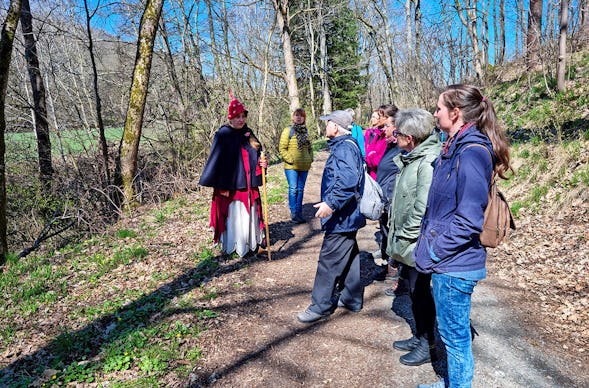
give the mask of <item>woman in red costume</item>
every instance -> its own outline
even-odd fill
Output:
[[[214,188],[210,219],[210,225],[214,230],[214,239],[216,243],[220,242],[223,253],[228,254],[235,252],[242,258],[250,251],[257,252],[259,246],[263,245],[264,227],[259,190],[258,188],[262,183],[262,168],[267,167],[267,160],[260,157],[261,149],[260,143],[246,123],[248,112],[240,101],[232,97],[228,110],[228,123],[220,127],[215,134],[210,154],[206,163],[199,182],[200,185]]]

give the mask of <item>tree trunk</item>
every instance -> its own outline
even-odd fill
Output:
[[[11,0],[2,29],[0,37],[0,268],[5,264],[8,252],[7,237],[7,210],[6,187],[5,141],[6,123],[5,111],[6,97],[11,59],[15,34],[17,28],[21,10],[21,0]]]
[[[560,25],[559,48],[559,53],[557,67],[557,85],[558,91],[562,91],[566,90],[565,78],[566,66],[566,47],[568,27],[568,0],[561,0],[560,7]]]
[[[497,64],[502,65],[505,59],[506,39],[505,28],[505,0],[500,0],[499,11],[499,45],[498,43],[499,48],[497,58]]]
[[[474,59],[474,64],[476,76],[479,82],[483,81],[484,77],[483,62],[482,54],[480,48],[480,43],[477,26],[476,0],[474,5],[471,0],[467,0],[466,7],[462,6],[460,0],[455,0],[455,5],[460,19],[463,25],[466,29],[470,38]],[[466,17],[464,16],[463,11],[466,8]]]
[[[127,207],[133,204],[135,192],[133,187],[137,166],[139,145],[149,81],[153,52],[153,48],[164,0],[148,0],[140,23],[137,50],[127,112],[120,149],[120,162],[123,196],[123,204]]]
[[[91,26],[91,20],[95,13],[96,9],[91,14],[88,7],[88,1],[84,0],[84,4],[86,15],[86,24],[88,39],[88,49],[91,61],[93,72],[93,86],[95,101],[96,123],[99,134],[99,142],[102,155],[102,160],[104,172],[104,177],[105,181],[103,185],[104,187],[108,187],[111,183],[109,161],[108,148],[102,114],[102,109],[98,83],[98,74],[93,46],[93,40]],[[23,0],[24,2],[28,2],[28,0]]]
[[[184,110],[185,103],[180,83],[177,74],[175,66],[174,61],[172,50],[170,45],[164,18],[162,17],[159,24],[161,41],[165,50],[164,54],[164,62],[167,68],[172,82],[172,86],[176,92],[180,106],[180,110]]]
[[[296,76],[294,57],[292,49],[289,14],[289,4],[288,0],[273,0],[272,2],[275,10],[282,43],[282,48],[285,67],[285,80],[287,84],[290,106],[290,112],[291,112],[300,107],[299,94]]]
[[[227,80],[229,85],[235,86],[235,79],[232,68],[232,62],[231,49],[229,39],[229,18],[227,10],[227,5],[225,1],[221,1],[222,6],[223,30],[223,37],[225,57],[224,61],[225,61],[227,67],[226,72],[224,79]]]
[[[198,28],[193,29],[190,24],[189,15],[183,14],[183,20],[182,31],[185,31],[189,41],[187,45],[183,38],[183,51],[189,54],[190,62],[195,67],[196,84],[191,86],[195,92],[197,103],[204,107],[208,106],[210,99],[210,94],[206,80],[203,73],[203,67],[201,59],[201,53],[199,43],[200,40],[199,35]],[[213,54],[216,74],[221,74],[218,61],[218,53],[216,48],[216,44],[214,40],[214,30],[211,45],[211,50]],[[168,55],[170,61],[172,55],[168,37],[165,28],[165,24],[160,24],[162,28],[161,32],[165,42]],[[185,97],[181,93],[183,104],[183,110],[182,114],[183,122],[182,124],[184,129],[189,124],[186,119],[187,111],[187,103]],[[168,64],[169,69],[174,69],[173,62],[173,58],[171,63],[172,67]],[[188,130],[185,131],[186,137],[189,135]],[[211,78],[216,80],[216,75]],[[210,21],[212,24],[212,15]],[[188,86],[185,84],[185,88]]]
[[[524,52],[526,31],[526,27],[524,22],[525,18],[525,13],[524,9],[523,0],[517,0],[516,5],[516,12],[515,45],[515,56],[519,58]],[[521,30],[516,27],[521,25]]]
[[[327,46],[326,42],[327,40],[323,17],[323,9],[321,5],[318,8],[319,46],[319,59],[320,65],[319,74],[321,82],[321,86],[323,102],[322,107],[323,115],[332,111],[332,103],[330,90],[328,82],[327,67]]]
[[[39,60],[37,54],[36,43],[33,31],[33,24],[32,15],[30,9],[29,0],[22,0],[22,8],[20,18],[22,31],[25,44],[25,57],[27,62],[27,66],[33,97],[34,114],[33,114],[38,150],[39,176],[44,192],[50,191],[53,172],[50,137],[49,130],[44,82],[40,70]]]
[[[542,27],[542,0],[529,0],[528,22],[528,26],[526,46],[526,62],[528,69],[535,67],[539,62],[539,57],[541,45]]]
[[[211,0],[205,0],[207,8],[208,14],[208,21],[210,40],[211,50],[213,57],[214,65],[214,69],[215,73],[212,76],[213,79],[216,79],[221,76],[220,62],[219,55],[217,48],[215,33],[215,29],[212,9]]]
[[[421,4],[421,0],[413,0],[415,7],[414,23],[415,29],[415,56],[417,59],[418,63],[421,63],[421,39],[422,31],[421,27],[422,21]]]
[[[587,0],[583,0],[579,2],[579,33],[581,44],[585,46],[589,44],[589,3]]]
[[[261,96],[260,100],[259,107],[258,123],[257,128],[263,128],[264,113],[265,103],[268,85],[269,69],[270,63],[269,56],[274,28],[276,24],[273,24],[268,33],[267,39],[264,52],[264,65],[263,78],[261,90]]]
[[[408,58],[412,57],[413,51],[413,41],[412,18],[412,0],[405,0],[405,14],[406,42]]]
[[[481,53],[483,69],[487,69],[489,62],[489,55],[488,51],[489,43],[489,29],[488,22],[489,4],[489,0],[485,0],[480,2],[481,6],[481,34]],[[479,2],[475,2],[478,8]],[[475,14],[478,13],[475,7]]]

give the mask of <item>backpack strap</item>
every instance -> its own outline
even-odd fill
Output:
[[[477,143],[471,143],[463,147],[463,148],[458,156],[456,164],[456,169],[457,171],[459,166],[460,160],[460,156],[465,149],[473,147],[480,147],[485,149],[489,155],[491,160],[492,165],[494,164],[494,160],[493,156],[487,147],[481,144]],[[496,180],[496,175],[495,170],[493,165],[493,169],[492,176],[490,181],[490,185],[492,185]]]

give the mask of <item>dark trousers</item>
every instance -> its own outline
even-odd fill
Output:
[[[381,255],[382,259],[387,260],[388,255],[387,255],[386,251],[387,247],[389,230],[388,225],[388,211],[384,211],[386,212],[383,212],[379,220],[379,225],[382,238],[380,246],[381,250]]]
[[[433,343],[434,337],[434,327],[436,314],[434,302],[430,286],[431,274],[424,274],[419,272],[413,267],[406,265],[402,265],[400,276],[408,281],[410,297],[412,304],[412,310],[416,325],[416,331],[415,336],[419,338],[426,335],[429,341]]]
[[[356,231],[346,233],[326,233],[322,245],[319,256],[317,269],[312,294],[312,303],[308,310],[321,314],[328,314],[334,311],[337,306],[337,295],[350,308],[361,308],[363,303],[363,287],[360,276],[360,266],[359,251],[356,239]]]

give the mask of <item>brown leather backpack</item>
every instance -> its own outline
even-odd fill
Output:
[[[496,174],[493,172],[489,190],[488,203],[484,213],[484,218],[483,229],[480,235],[480,240],[482,245],[489,248],[496,248],[504,239],[508,238],[511,229],[516,230],[515,222],[508,203],[504,195],[498,190]],[[489,154],[493,161],[492,155],[487,147],[480,144],[471,144],[464,148],[477,146],[484,148]]]

